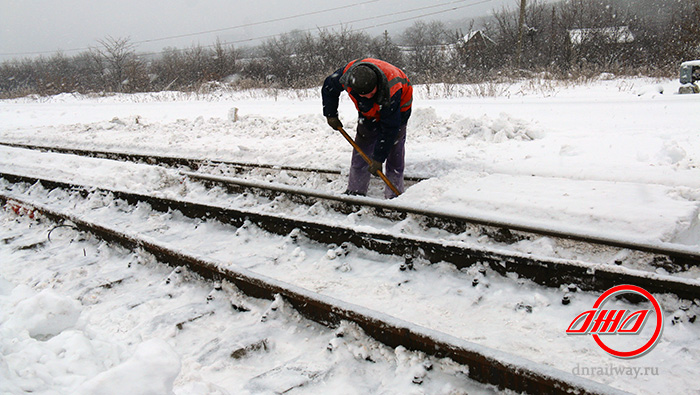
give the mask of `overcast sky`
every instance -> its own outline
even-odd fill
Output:
[[[157,52],[166,47],[185,48],[200,44],[204,46],[213,44],[218,37],[222,42],[242,46],[259,44],[266,37],[296,29],[313,29],[324,27],[338,30],[341,23],[353,29],[369,28],[368,32],[374,36],[387,29],[394,38],[417,20],[440,20],[445,22],[487,15],[504,6],[515,9],[520,0],[355,0],[351,1],[331,0],[306,0],[297,2],[288,0],[266,0],[248,1],[214,0],[0,0],[0,61],[41,55],[50,56],[60,51],[67,55],[73,55],[99,45],[97,41],[109,36],[115,38],[129,38],[139,52]],[[170,38],[177,35],[188,35],[184,37]]]

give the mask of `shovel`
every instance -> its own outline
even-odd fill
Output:
[[[338,128],[338,129],[345,138],[354,148],[369,165],[371,160],[360,148],[355,142],[347,133],[342,127]],[[377,174],[396,195],[400,195],[400,193],[390,180],[385,176],[381,170],[377,170]]]

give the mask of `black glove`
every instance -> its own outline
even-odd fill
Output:
[[[374,175],[378,175],[377,172],[382,170],[382,163],[372,159],[370,163],[369,164],[368,170],[370,174]]]
[[[338,117],[327,117],[327,121],[329,126],[334,129],[337,130],[338,130],[343,127],[343,125],[341,121],[340,121]]]

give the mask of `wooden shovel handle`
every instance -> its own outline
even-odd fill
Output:
[[[371,160],[360,148],[355,142],[342,127],[338,128],[338,129],[345,138],[361,156],[368,164],[371,164]],[[398,190],[384,174],[381,170],[377,170],[377,174],[396,195],[400,195],[400,192]]]

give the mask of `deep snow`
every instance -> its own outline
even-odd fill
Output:
[[[407,173],[432,178],[409,188],[397,203],[655,243],[675,243],[700,251],[700,144],[698,138],[700,95],[676,95],[677,82],[613,79],[577,86],[561,86],[543,81],[501,86],[418,86],[407,142]],[[307,389],[311,392],[406,392],[447,393],[468,382],[453,371],[441,371],[420,387],[410,383],[410,370],[422,367],[423,359],[373,345],[371,350],[383,356],[374,380],[356,354],[313,370],[308,365],[329,363],[326,355],[281,349],[308,337],[314,344],[307,349],[323,351],[333,332],[316,326],[307,334],[282,335],[294,314],[283,316],[272,338],[274,352],[303,359],[296,371],[290,360],[281,368],[258,355],[240,364],[193,341],[182,343],[195,334],[157,326],[168,321],[153,311],[168,311],[184,319],[206,309],[207,285],[161,286],[170,269],[145,264],[155,275],[130,273],[125,262],[144,260],[88,239],[68,248],[51,247],[21,248],[44,240],[51,224],[33,225],[28,218],[3,213],[1,319],[4,382],[11,394],[19,388],[62,393],[99,388],[118,388],[125,380],[158,393],[260,392],[271,388],[255,386],[255,373],[237,374],[245,365],[258,372],[298,373],[288,380],[308,380],[308,371],[329,372]],[[333,248],[312,245],[292,246],[286,238],[258,239],[256,228],[238,229],[189,222],[173,214],[153,214],[146,208],[130,209],[121,219],[116,203],[93,196],[88,206],[100,220],[162,237],[177,246],[233,261],[238,265],[467,339],[571,372],[590,366],[658,367],[658,374],[635,378],[625,374],[588,377],[636,393],[698,392],[694,374],[700,366],[700,329],[682,316],[698,310],[698,306],[664,297],[662,303],[668,317],[662,341],[648,356],[627,362],[613,359],[589,341],[565,336],[564,330],[576,313],[589,307],[598,295],[579,293],[570,307],[560,306],[561,292],[494,276],[472,288],[475,270],[460,272],[448,266],[422,267],[415,274],[398,271],[396,262],[357,250],[342,258]],[[317,91],[250,91],[192,95],[169,93],[91,97],[73,95],[0,101],[0,141],[13,142],[338,169],[346,170],[351,148],[324,123]],[[0,170],[12,172],[40,172],[53,178],[222,202],[221,192],[201,189],[172,171],[0,147]],[[218,317],[209,318],[239,344],[243,334],[258,331],[251,313],[246,330]],[[158,304],[165,292],[176,293],[175,305],[134,311],[118,307],[124,304]],[[32,188],[32,195],[71,209],[76,200]],[[356,119],[349,100],[342,100],[341,117],[349,131]],[[556,248],[544,237],[522,248],[536,254]],[[356,215],[334,220],[358,227],[379,227]],[[129,290],[113,294],[101,285],[121,278]],[[344,181],[314,185],[340,193]],[[363,373],[368,387],[356,388],[351,376]],[[79,237],[67,229],[57,228],[52,236]],[[473,94],[488,89],[499,92],[498,97],[481,97]],[[272,375],[265,385],[281,385],[286,379]],[[346,349],[373,343],[361,338]],[[237,197],[230,204],[255,206]],[[268,306],[257,302],[257,318]],[[294,181],[283,173],[275,182]],[[593,252],[578,252],[584,262]],[[247,343],[261,345],[257,336]]]

